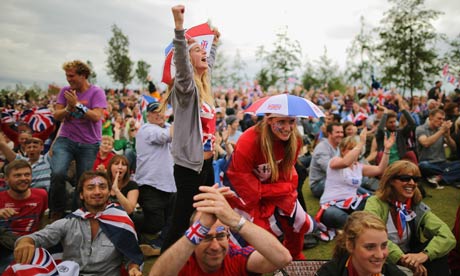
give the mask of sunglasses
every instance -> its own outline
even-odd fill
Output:
[[[407,175],[397,175],[392,178],[399,180],[403,182],[408,182],[412,179],[413,181],[417,183],[417,182],[421,180],[421,177],[417,176]]]
[[[222,241],[226,240],[229,236],[230,235],[226,232],[221,232],[214,235],[210,235],[208,234],[204,237],[203,242],[213,242],[211,241],[215,238],[218,241]]]

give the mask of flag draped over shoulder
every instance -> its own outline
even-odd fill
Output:
[[[209,57],[212,44],[214,37],[214,33],[206,22],[186,30],[185,34],[186,40],[193,38],[202,48],[206,50],[208,58]],[[165,60],[163,68],[162,81],[165,85],[170,85],[175,75],[175,66],[173,61],[174,47],[172,42],[165,48]]]
[[[118,204],[113,203],[108,205],[105,210],[94,215],[82,209],[77,210],[67,217],[78,217],[84,219],[94,218],[99,221],[99,226],[104,233],[114,245],[117,250],[124,255],[127,259],[136,264],[141,265],[143,262],[143,255],[138,245],[137,235],[134,226],[134,224],[125,211]]]

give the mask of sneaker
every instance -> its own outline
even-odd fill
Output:
[[[429,177],[425,180],[427,180],[427,182],[431,184],[433,188],[438,189],[444,189],[444,186],[440,186],[439,183],[442,179],[440,176],[431,176],[433,177]]]
[[[440,177],[438,176],[431,176],[433,177],[428,177],[426,180],[430,183],[437,186],[439,185]]]
[[[146,244],[141,244],[139,246],[144,256],[148,257],[155,256],[159,256],[161,251],[161,248],[154,245]]]

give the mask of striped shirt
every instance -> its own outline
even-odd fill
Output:
[[[49,191],[51,174],[51,158],[48,153],[44,155],[40,155],[39,159],[33,164],[31,164],[32,170],[32,179],[31,188],[41,188]],[[30,164],[29,158],[23,156],[19,154],[16,155],[16,160],[27,160]]]

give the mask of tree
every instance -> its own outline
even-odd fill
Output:
[[[338,64],[335,62],[328,56],[326,47],[324,47],[324,51],[317,61],[315,61],[316,65],[317,65],[316,78],[322,86],[326,88],[331,91],[334,90],[339,90],[344,91],[345,87],[342,80],[342,76],[340,72]]]
[[[377,29],[381,40],[377,47],[379,51],[383,74],[382,83],[387,84],[393,84],[400,88],[404,93],[408,88],[412,97],[414,89],[423,89],[427,80],[439,72],[440,67],[437,58],[437,54],[434,47],[438,36],[433,27],[431,21],[437,18],[441,13],[434,10],[429,10],[424,7],[424,0],[388,0],[395,5],[386,12],[381,22],[383,26]]]
[[[129,42],[128,38],[116,25],[112,25],[112,30],[113,36],[109,41],[109,45],[106,50],[107,56],[108,54],[107,63],[108,75],[111,76],[113,81],[122,84],[124,90],[126,87],[132,80],[134,76],[132,73],[133,63],[129,57]]]
[[[316,78],[316,73],[313,66],[308,60],[305,64],[305,69],[301,79],[303,87],[307,90],[309,90],[312,88],[317,88],[321,87],[320,81]]]
[[[149,74],[149,71],[151,67],[151,65],[144,61],[143,60],[139,60],[137,63],[137,67],[135,71],[136,76],[139,83],[143,86],[148,84],[148,82],[147,78]]]
[[[246,74],[244,73],[246,68],[246,63],[242,60],[241,55],[239,50],[237,49],[233,63],[233,65],[231,68],[230,79],[231,83],[235,86],[240,86],[242,82],[248,79]]]
[[[215,61],[212,72],[212,85],[215,87],[226,87],[229,85],[230,81],[227,65],[228,60],[224,53],[220,51],[217,51]]]
[[[88,81],[92,84],[96,84],[97,80],[97,75],[95,71],[94,72],[94,68],[92,62],[90,60],[86,60],[88,61],[86,62],[90,69],[91,69],[91,73],[89,77],[88,76]]]
[[[256,78],[263,91],[267,91],[267,90],[270,86],[274,86],[278,81],[279,80],[279,76],[276,75],[268,69],[267,68],[263,68],[256,74]]]
[[[366,30],[366,25],[365,20],[362,15],[360,19],[361,26],[359,34],[355,36],[350,46],[347,50],[347,79],[355,83],[358,83],[364,86],[369,83],[370,77],[373,73],[374,55],[375,46],[373,42],[374,40],[371,32]]]
[[[271,81],[275,80],[282,79],[285,85],[285,89],[287,89],[288,74],[301,66],[301,59],[302,53],[299,41],[290,39],[287,35],[287,27],[286,27],[276,34],[277,39],[274,44],[274,49],[271,53],[265,50],[264,46],[260,46],[256,54],[257,60],[265,62],[267,67],[263,68],[257,75],[271,78]],[[258,83],[262,83],[260,79]]]
[[[454,77],[458,80],[460,79],[460,33],[457,37],[449,41],[448,40],[449,47],[448,51],[444,54],[442,61],[443,64],[448,64],[448,74]]]

